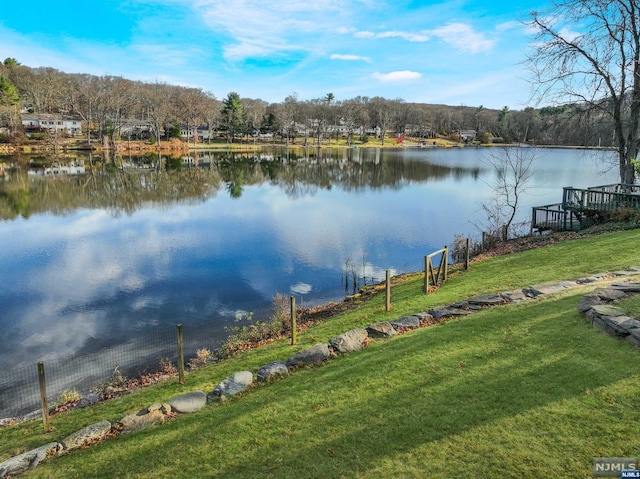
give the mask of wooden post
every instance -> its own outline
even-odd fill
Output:
[[[391,310],[391,283],[390,270],[386,269],[386,299],[385,306],[386,312],[390,312]]]
[[[533,235],[534,225],[536,222],[536,207],[532,207],[531,221],[530,224],[530,236],[532,236]]]
[[[183,333],[182,324],[177,324],[177,334],[178,356],[178,366],[179,380],[179,384],[184,384],[185,382],[184,378],[185,374],[184,365],[184,348]]]
[[[38,362],[37,366],[41,403],[41,407],[43,423],[44,432],[47,433],[52,430],[50,424],[46,391],[46,384],[44,364],[43,362]]]
[[[465,270],[468,270],[469,266],[470,254],[470,238],[466,238],[465,257],[465,261],[464,266]]]
[[[443,282],[446,282],[448,278],[448,264],[449,248],[448,246],[444,246],[443,258],[444,272],[443,278]]]
[[[290,296],[290,305],[291,327],[291,345],[295,345],[297,342],[297,333],[296,310],[296,301],[295,296]]]
[[[423,290],[423,294],[428,294],[428,289],[429,285],[428,274],[429,258],[428,256],[424,256],[424,273]]]

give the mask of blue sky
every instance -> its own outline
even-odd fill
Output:
[[[49,66],[65,72],[120,76],[135,80],[199,87],[221,99],[234,90],[242,96],[279,103],[295,92],[301,101],[322,97],[331,91],[339,101],[357,96],[401,98],[409,102],[518,109],[536,105],[530,101],[530,87],[524,62],[532,38],[522,23],[531,10],[544,10],[545,0],[476,2],[456,0],[436,1],[330,0],[134,0],[52,1],[34,0],[10,3],[0,14],[0,61],[9,56],[30,67]]]

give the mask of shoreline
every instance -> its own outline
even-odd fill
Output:
[[[515,143],[507,144],[499,143],[483,144],[475,143],[471,144],[459,143],[444,139],[438,138],[423,141],[413,140],[406,140],[400,144],[390,138],[383,145],[379,140],[363,143],[355,143],[351,144],[326,142],[319,144],[309,144],[266,142],[241,143],[191,143],[180,140],[161,141],[159,145],[149,143],[145,141],[131,141],[121,140],[115,143],[115,148],[110,148],[98,143],[88,145],[86,139],[74,139],[62,140],[60,144],[0,145],[0,155],[25,154],[34,154],[105,153],[109,154],[136,153],[146,154],[159,153],[163,154],[176,153],[184,153],[212,150],[245,151],[254,151],[264,148],[307,149],[330,149],[334,148],[343,149],[377,148],[384,149],[420,149],[463,148],[508,148],[517,147],[543,149],[574,149],[614,151],[614,147],[587,146],[575,145],[534,145]]]

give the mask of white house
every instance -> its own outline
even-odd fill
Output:
[[[32,133],[46,131],[53,133],[65,133],[71,136],[80,136],[82,133],[82,121],[80,117],[70,116],[58,114],[22,114],[22,122],[25,132],[28,136]]]

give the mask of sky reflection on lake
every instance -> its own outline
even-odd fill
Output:
[[[226,334],[223,329],[245,313],[268,314],[274,293],[296,294],[299,304],[310,305],[342,298],[345,292],[344,276],[347,263],[370,281],[383,279],[386,268],[394,272],[420,270],[424,255],[451,243],[456,234],[476,236],[480,233],[472,223],[480,211],[479,202],[487,197],[494,173],[482,163],[483,150],[415,150],[379,151],[374,176],[392,168],[401,172],[399,180],[387,184],[345,183],[323,187],[298,180],[294,194],[275,179],[245,183],[240,198],[232,198],[222,186],[202,200],[159,205],[149,202],[128,213],[116,215],[107,209],[83,207],[61,215],[44,212],[0,222],[3,246],[0,250],[0,274],[4,280],[0,295],[0,335],[2,342],[0,364],[9,369],[60,356],[73,356],[88,347],[94,351],[121,343],[152,328],[180,324],[211,333],[207,347],[215,348]],[[569,150],[543,150],[535,175],[536,187],[524,201],[523,216],[530,215],[530,206],[560,202],[563,185],[581,187],[616,182],[615,171],[602,174],[592,156]],[[411,176],[426,164],[445,166],[445,172],[437,176]],[[361,154],[361,161],[369,161],[370,152]]]

